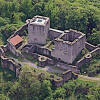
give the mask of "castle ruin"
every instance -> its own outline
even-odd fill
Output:
[[[46,43],[47,39],[51,39],[52,42],[53,40],[53,47],[50,51],[50,56],[51,56],[59,60],[61,60],[70,64],[72,63],[81,51],[81,50],[85,48],[86,37],[85,34],[82,33],[75,30],[70,30],[72,29],[64,31],[63,31],[52,29],[50,29],[50,21],[48,17],[39,16],[35,16],[35,17],[26,21],[28,25],[28,43],[31,44],[46,45]],[[38,49],[37,53],[39,51]]]

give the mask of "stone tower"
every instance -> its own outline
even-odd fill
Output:
[[[48,35],[48,33],[50,26],[50,21],[48,17],[38,16],[33,17],[35,18],[29,19],[27,20],[28,26],[28,43],[33,44],[33,43],[38,44],[46,44],[46,40]]]
[[[75,30],[68,30],[66,31],[57,38],[55,39],[54,44],[55,48],[53,50],[51,54],[52,54],[52,56],[58,59],[71,64],[75,59],[81,51],[84,47],[85,48],[86,37],[85,34],[82,33]]]

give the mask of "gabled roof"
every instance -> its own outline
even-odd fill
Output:
[[[17,35],[13,37],[9,40],[10,42],[11,43],[15,46],[24,40],[18,35]]]

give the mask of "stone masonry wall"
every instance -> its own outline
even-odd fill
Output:
[[[14,36],[18,35],[17,34],[21,36],[22,35],[23,35],[25,30],[27,30],[28,26],[28,24],[25,24],[22,26],[15,32],[14,33],[11,37]]]
[[[49,56],[51,56],[51,52],[48,48],[44,48],[38,45],[37,47],[36,45],[36,51],[37,53]]]
[[[84,47],[85,49],[85,45],[86,37],[84,36],[82,37],[80,38],[79,36],[78,41],[77,39],[76,43],[72,44],[72,56],[71,54],[72,58],[72,63],[81,51]]]
[[[46,44],[46,40],[48,36],[48,32],[50,27],[50,23],[49,18],[44,17],[40,16],[35,16],[34,18],[29,21],[28,26],[28,43],[32,43],[41,44]],[[40,23],[35,22],[36,18],[37,20],[38,18],[43,19],[45,19],[45,23],[44,24],[40,22]]]
[[[9,41],[9,39],[17,35],[17,34],[21,36],[22,35],[23,35],[25,30],[27,30],[27,26],[29,25],[25,24],[17,30],[12,36],[8,38],[7,42],[7,46],[8,50],[10,50],[13,54],[17,56],[21,55],[20,52],[18,52],[16,48],[14,48],[16,47],[12,45]]]
[[[90,52],[91,51],[97,48],[97,47],[87,42],[85,42],[85,43],[86,50],[87,48]]]
[[[75,66],[63,63],[59,62],[57,62],[56,65],[59,69],[59,67],[66,70],[70,70],[75,73],[79,74],[80,72],[77,68],[77,66]]]
[[[56,47],[52,50],[51,55],[56,58],[61,60],[67,63],[72,64],[72,63],[81,51],[84,47],[85,49],[85,44],[86,38],[85,34],[84,34],[80,32],[78,32],[74,30],[67,30],[69,31],[65,31],[65,33],[64,33],[54,40],[54,47]],[[73,38],[72,40],[74,41],[70,41],[66,40],[67,38],[68,36],[70,39]],[[72,36],[70,34],[71,32]],[[73,40],[74,39],[76,40]]]
[[[0,46],[0,58],[3,54],[4,56],[4,51]]]
[[[71,45],[64,43],[61,41],[54,41],[54,43],[55,49],[52,50],[51,55],[56,58],[63,61],[68,63],[72,63],[71,56],[71,52],[72,50]]]
[[[17,51],[18,50],[14,47],[16,46],[14,46],[9,42],[8,41],[7,46],[9,51],[13,53],[13,54],[17,56],[21,56],[21,53]]]
[[[21,67],[21,65],[16,63],[15,61],[6,57],[2,56],[1,57],[1,67],[3,68],[7,68],[14,72],[15,72],[16,76],[17,77],[18,77]]]
[[[62,79],[53,80],[53,85],[57,87],[58,87],[62,86],[65,82],[69,81],[69,80],[78,78],[78,75],[73,73],[73,72],[69,70],[65,72],[62,74]]]
[[[79,67],[80,67],[86,64],[89,64],[92,59],[92,58],[96,53],[98,57],[99,55],[100,57],[100,48],[98,47],[89,53],[84,57],[78,61],[77,60],[76,66]]]
[[[63,32],[63,31],[58,30],[50,28],[49,29],[48,38],[51,40],[53,40],[60,36]]]

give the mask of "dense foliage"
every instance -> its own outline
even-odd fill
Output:
[[[40,79],[38,79],[37,74],[37,72],[34,72],[34,69],[29,67],[24,67],[22,70],[20,75],[18,79],[15,79],[14,74],[7,70],[0,69],[0,100],[100,100],[100,85],[98,86],[95,85],[98,83],[93,82],[89,82],[80,80],[80,79],[70,81],[64,84],[62,87],[56,88],[52,85],[51,81],[46,79],[45,77]]]
[[[95,44],[95,45],[100,43],[100,1],[98,0],[0,0],[0,34],[6,34],[7,32],[1,30],[5,30],[5,28],[8,28],[7,30],[11,36],[13,29],[12,31],[12,26],[9,30],[9,24],[16,26],[20,26],[24,23],[26,19],[31,18],[36,15],[41,15],[50,17],[51,25],[52,28],[61,29],[61,30],[70,29],[70,28],[75,29],[81,31],[85,33],[87,37],[87,39],[90,43]],[[2,41],[5,41],[5,39],[1,38],[0,37],[1,41],[3,43]]]

